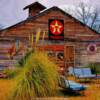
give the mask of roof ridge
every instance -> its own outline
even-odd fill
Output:
[[[49,8],[42,12],[41,12],[34,16],[30,17],[29,17],[25,20],[23,20],[23,21],[9,27],[2,30],[1,31],[5,30],[17,25],[29,20],[34,19],[40,16],[41,16],[48,11],[53,10],[51,9],[58,10],[59,10],[64,14],[72,18],[76,21],[80,23],[80,24],[85,26],[89,28],[91,30],[100,35],[100,33],[98,33],[98,32],[87,25],[83,23],[79,20],[74,17],[70,14],[64,11],[60,8],[56,6],[52,6],[54,7]]]

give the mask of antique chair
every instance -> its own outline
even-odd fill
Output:
[[[76,78],[92,78],[90,79],[96,78],[96,74],[92,74],[91,71],[91,69],[89,68],[73,68],[73,71]]]
[[[60,86],[66,90],[77,92],[78,91],[82,91],[86,89],[86,86],[80,84],[70,80],[67,80],[64,76],[60,76],[60,81],[59,82]]]

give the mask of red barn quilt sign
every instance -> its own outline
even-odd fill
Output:
[[[49,22],[49,39],[52,40],[64,40],[64,21],[59,19],[50,19]]]

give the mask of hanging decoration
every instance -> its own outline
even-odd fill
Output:
[[[87,50],[88,52],[93,54],[96,53],[97,49],[96,44],[89,44],[87,48]]]

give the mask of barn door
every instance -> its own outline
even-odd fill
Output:
[[[75,58],[74,60],[75,56],[75,53],[74,55],[75,51],[74,46],[65,46],[65,52],[64,50],[65,56],[65,67],[67,68],[71,66],[74,67],[75,63]]]

